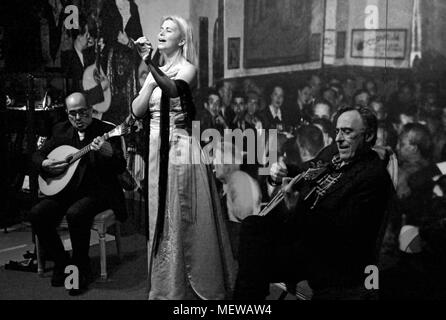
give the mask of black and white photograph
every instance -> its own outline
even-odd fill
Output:
[[[0,10],[0,302],[17,300],[114,301],[169,301],[162,309],[167,318],[232,318],[277,316],[282,304],[289,310],[299,310],[299,301],[391,301],[446,300],[446,32],[446,0],[2,0]]]

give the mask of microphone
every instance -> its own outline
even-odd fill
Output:
[[[151,44],[149,44],[149,50],[142,58],[146,64],[147,65],[149,65],[151,61],[153,50],[153,48]],[[135,45],[137,49],[140,54],[142,53],[141,50],[144,43],[136,41],[132,40],[134,39],[128,39]]]

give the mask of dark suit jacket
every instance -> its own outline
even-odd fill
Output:
[[[299,239],[296,243],[296,254],[300,256],[306,268],[306,277],[313,289],[317,289],[336,286],[350,286],[363,285],[366,277],[364,272],[367,265],[376,265],[376,249],[378,236],[382,227],[390,200],[394,193],[394,189],[389,176],[382,162],[374,151],[370,150],[362,155],[353,163],[342,169],[344,172],[340,179],[319,201],[314,209],[310,209],[311,204],[304,201],[300,203],[291,223]]]
[[[110,157],[103,156],[98,152],[91,152],[83,157],[75,174],[66,188],[54,197],[63,197],[68,192],[84,192],[106,201],[115,212],[116,216],[120,221],[124,221],[127,215],[124,196],[122,189],[118,181],[117,175],[123,172],[126,167],[126,162],[123,156],[120,137],[114,137],[109,140],[113,148],[113,155]],[[41,149],[34,153],[32,157],[33,163],[42,175],[44,174],[41,169],[42,162],[46,159],[48,154],[56,148],[63,145],[68,145],[80,149],[91,143],[93,139],[113,129],[113,126],[105,123],[94,118],[93,121],[86,131],[84,140],[80,141],[78,134],[69,121],[62,122],[55,125],[53,129],[51,138],[45,142]]]
[[[258,115],[262,122],[263,126],[263,128],[267,130],[270,129],[276,129],[278,124],[282,125],[284,130],[285,130],[290,126],[292,125],[293,115],[289,112],[283,107],[282,106],[281,111],[282,121],[279,121],[274,118],[270,110],[269,106],[261,112],[260,111]]]
[[[221,133],[219,134],[224,134],[224,126],[221,125],[216,123],[215,118],[209,111],[203,108],[201,111],[199,118],[200,124],[200,130],[202,134],[204,130],[211,129],[215,129]]]

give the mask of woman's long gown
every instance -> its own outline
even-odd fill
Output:
[[[158,208],[158,197],[160,146],[160,118],[161,90],[158,86],[153,92],[149,102],[149,110],[151,114],[149,168],[149,239],[148,246],[149,268],[149,299],[167,299],[171,300],[188,299],[207,299],[214,300],[230,298],[235,281],[236,265],[233,258],[228,235],[212,173],[206,161],[209,161],[202,151],[196,138],[189,135],[179,127],[184,127],[186,116],[182,110],[179,98],[170,99],[170,143],[168,177],[168,189],[164,228],[157,256],[152,253],[153,239],[155,231]],[[174,80],[180,66],[174,66],[164,71]]]

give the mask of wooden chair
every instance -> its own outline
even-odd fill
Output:
[[[95,216],[92,227],[93,230],[97,231],[99,239],[100,253],[100,258],[101,280],[105,281],[108,277],[107,270],[106,247],[106,235],[107,229],[113,225],[115,225],[116,232],[115,237],[116,244],[119,261],[122,259],[121,243],[120,226],[120,222],[116,218],[113,210],[109,209],[102,212]],[[45,267],[45,260],[42,253],[42,249],[39,242],[37,235],[35,238],[36,248],[38,267],[38,273],[41,277],[44,273]],[[60,227],[64,228],[68,228],[68,224],[65,218],[61,221]]]

